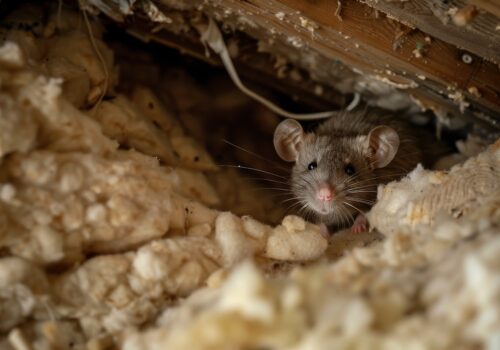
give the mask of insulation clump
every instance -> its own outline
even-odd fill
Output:
[[[412,201],[416,199],[430,199],[438,193],[445,195],[448,190],[446,186],[434,187],[447,181],[458,181],[462,173],[467,179],[469,167],[486,161],[488,171],[498,171],[498,142],[464,164],[454,167],[448,174],[417,169],[408,178],[419,177],[414,196],[411,187],[404,193],[408,179],[388,184],[382,191],[385,195],[370,214],[370,219],[377,225],[377,215],[382,215],[382,206],[386,205],[385,216],[391,216],[393,221],[401,221],[401,230],[394,230],[389,226],[380,226],[381,232],[387,235],[386,240],[347,251],[338,260],[328,261],[313,267],[297,268],[284,277],[267,279],[254,263],[244,262],[213,286],[202,289],[191,295],[183,304],[166,310],[158,319],[157,324],[148,330],[128,334],[123,344],[125,349],[141,348],[150,349],[165,347],[201,349],[213,349],[229,346],[237,348],[293,348],[297,349],[326,348],[354,349],[367,346],[373,349],[402,348],[411,344],[416,348],[435,349],[467,348],[481,343],[486,348],[496,346],[496,332],[500,324],[499,272],[500,239],[498,235],[500,220],[498,181],[489,183],[490,194],[471,206],[472,197],[457,197],[449,206],[468,209],[455,219],[452,212],[440,211],[430,212],[425,221],[411,226],[399,212],[406,213],[413,207]]]
[[[184,130],[177,118],[149,88],[137,85],[129,94],[116,93],[117,76],[113,53],[102,40],[102,28],[92,21],[89,26],[94,36],[91,41],[86,27],[74,27],[70,20],[74,14],[68,12],[65,20],[59,23],[55,17],[49,16],[45,27],[33,32],[16,29],[7,33],[0,47],[0,101],[2,105],[0,124],[0,310],[1,343],[15,348],[30,347],[40,348],[61,347],[69,340],[78,345],[109,343],[109,335],[152,322],[160,310],[167,308],[174,301],[188,296],[202,286],[212,274],[225,270],[245,258],[262,259],[264,264],[279,258],[288,261],[307,261],[317,259],[326,248],[326,241],[314,225],[305,225],[301,218],[285,218],[284,223],[294,220],[284,234],[310,236],[313,243],[292,253],[279,246],[269,253],[268,241],[281,226],[274,227],[247,216],[240,217],[220,209],[221,194],[206,174],[219,171],[208,152]],[[40,8],[28,6],[22,14],[38,18]]]
[[[463,215],[470,209],[482,204],[483,201],[488,201],[490,197],[496,197],[500,195],[499,173],[500,163],[500,142],[491,145],[489,151],[480,154],[476,157],[468,160],[464,163],[456,165],[446,172],[442,171],[432,172],[419,167],[412,171],[406,178],[399,182],[379,187],[377,204],[373,207],[370,213],[370,223],[381,232],[389,234],[394,232],[413,229],[420,224],[431,224],[441,211],[459,217]]]

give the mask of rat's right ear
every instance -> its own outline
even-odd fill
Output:
[[[376,168],[382,168],[388,165],[394,158],[398,150],[400,143],[399,136],[395,130],[387,126],[382,125],[376,127],[369,132],[367,148],[370,155],[371,167]]]
[[[273,141],[275,149],[280,158],[284,160],[289,162],[296,161],[300,144],[303,141],[304,133],[302,126],[295,120],[291,119],[286,119],[279,124],[275,129]]]

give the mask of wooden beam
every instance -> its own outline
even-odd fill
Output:
[[[407,87],[417,85],[446,97],[451,96],[464,105],[465,99],[489,110],[498,117],[500,110],[500,70],[498,66],[479,57],[462,51],[454,46],[432,37],[418,30],[408,31],[404,43],[395,50],[394,43],[398,32],[408,30],[405,26],[375,11],[367,5],[356,1],[343,1],[340,17],[335,15],[338,8],[338,2],[329,0],[304,1],[300,0],[249,0],[243,1],[224,0],[220,1],[208,1],[203,10],[224,21],[229,20],[231,13],[244,16],[251,24],[245,30],[252,35],[262,40],[287,42],[304,53],[307,48],[320,54],[328,60],[339,60],[359,71],[379,77],[388,81],[408,81]],[[321,75],[322,66],[309,68],[316,76]]]
[[[492,0],[468,0],[469,3],[485,10],[496,16],[498,18],[500,18],[500,4],[498,1]]]
[[[464,90],[475,84],[480,89],[488,90],[488,96],[495,104],[500,102],[496,93],[500,87],[500,71],[497,66],[487,62],[478,57],[472,57],[472,64],[467,64],[462,60],[463,53],[452,46],[438,40],[434,39],[427,45],[425,33],[417,31],[410,34],[407,41],[397,50],[393,50],[394,33],[398,29],[394,24],[384,18],[372,17],[367,8],[356,2],[349,2],[343,5],[342,13],[343,19],[342,23],[335,17],[329,15],[333,9],[329,10],[328,1],[319,1],[313,6],[305,7],[300,0],[283,0],[285,2],[311,16],[312,19],[325,26],[326,35],[331,35],[335,28],[350,37],[345,44],[358,59],[374,63],[380,68],[392,69],[397,73],[410,72],[414,73],[414,78],[418,75],[423,76],[427,79],[439,83],[445,89],[454,87]],[[422,53],[422,57],[418,57],[415,53],[420,44],[426,46]],[[483,75],[478,76],[478,72],[482,73],[491,72],[490,78]],[[364,48],[364,50],[356,50],[356,42]]]
[[[361,1],[378,10],[383,12],[391,17],[418,29],[436,38],[477,55],[493,62],[500,63],[500,31],[497,30],[500,20],[495,15],[482,11],[478,11],[471,9],[478,15],[470,16],[468,23],[462,26],[457,26],[453,20],[454,15],[467,6],[466,2],[462,0],[452,0],[444,2],[429,0],[419,0],[390,2],[386,1],[370,0],[361,0]],[[484,0],[471,0],[474,2],[484,2]]]

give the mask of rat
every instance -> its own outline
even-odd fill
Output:
[[[295,162],[291,175],[291,189],[294,196],[315,222],[333,231],[352,225],[351,231],[356,233],[368,231],[368,223],[364,214],[374,204],[378,185],[400,179],[421,163],[427,166],[436,159],[431,155],[436,153],[436,143],[432,134],[412,125],[393,114],[374,108],[340,112],[326,120],[313,132],[305,132],[300,123],[293,119],[285,119],[275,129],[273,142],[276,151],[280,158],[289,162]]]

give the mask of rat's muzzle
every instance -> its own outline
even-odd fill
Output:
[[[334,191],[332,187],[332,186],[327,183],[322,183],[318,188],[316,192],[316,198],[321,202],[328,202],[334,199],[335,195]]]

